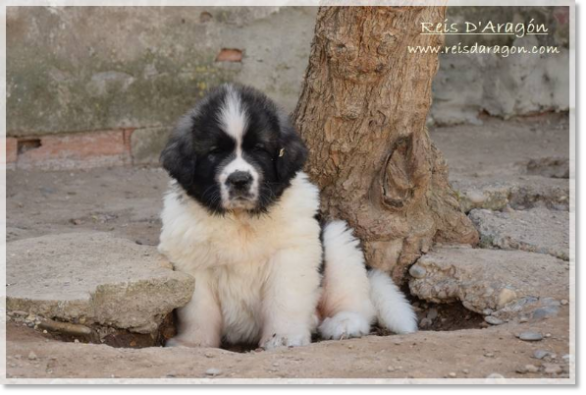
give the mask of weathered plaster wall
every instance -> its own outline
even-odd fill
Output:
[[[243,7],[239,8],[219,7],[118,7],[60,8],[38,7],[9,7],[7,16],[8,80],[7,88],[8,136],[22,136],[131,127],[168,126],[192,106],[208,87],[227,81],[237,81],[256,86],[268,93],[289,110],[294,107],[307,62],[316,10],[312,8]],[[223,48],[242,50],[242,62],[215,61]]]

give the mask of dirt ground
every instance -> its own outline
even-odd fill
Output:
[[[159,348],[130,349],[88,344],[64,343],[53,340],[31,329],[8,324],[8,374],[10,378],[28,377],[45,378],[205,378],[216,372],[218,378],[470,378],[485,378],[493,373],[509,378],[568,377],[568,365],[562,358],[568,353],[569,325],[566,308],[560,317],[535,324],[511,325],[455,331],[423,331],[410,335],[376,336],[340,341],[323,341],[307,347],[277,350],[272,352],[254,351],[239,353],[219,349]],[[546,350],[555,354],[556,373],[518,373],[527,365],[541,366],[549,363],[533,357],[535,350]],[[529,330],[551,335],[538,342],[521,341],[514,335]],[[30,360],[31,351],[36,355]]]
[[[414,300],[423,316],[436,307],[441,319],[413,335],[370,336],[360,339],[318,342],[308,347],[267,352],[252,350],[245,352],[213,349],[159,348],[130,349],[79,343],[65,343],[20,323],[9,322],[7,326],[7,378],[369,378],[485,378],[490,377],[566,379],[571,368],[569,305],[562,306],[560,315],[542,320],[491,326],[484,323],[481,316],[467,311],[461,306],[434,306]],[[168,178],[160,168],[120,167],[58,172],[7,171],[7,242],[43,235],[74,232],[106,231],[144,245],[157,245],[160,226],[159,213]],[[527,161],[546,157],[569,157],[568,115],[550,114],[542,116],[505,121],[487,118],[481,126],[460,126],[431,129],[431,137],[448,159],[453,177],[475,178],[494,177],[522,177]],[[525,330],[543,334],[543,340],[531,342],[520,340],[515,336]],[[541,358],[534,357],[537,350]]]

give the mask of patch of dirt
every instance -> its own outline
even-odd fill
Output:
[[[467,309],[460,303],[440,304],[430,303],[423,301],[418,301],[414,303],[419,322],[419,329],[425,331],[455,331],[465,329],[479,329],[488,327],[482,315],[471,311]]]
[[[569,353],[569,321],[566,306],[565,312],[557,317],[535,323],[493,326],[483,330],[471,329],[452,331],[423,331],[409,335],[375,336],[338,341],[324,341],[305,347],[267,351],[255,350],[243,353],[207,348],[161,348],[153,347],[138,349],[109,347],[104,345],[65,343],[47,337],[35,330],[8,322],[7,328],[7,379],[30,377],[41,378],[208,378],[220,379],[227,378],[410,378],[474,378],[483,379],[494,373],[509,378],[568,378],[571,367]],[[536,343],[519,340],[515,334],[530,330],[544,334],[544,339]],[[534,352],[544,350],[556,355],[546,360],[534,358]],[[535,371],[521,373],[527,364],[535,366]]]
[[[22,319],[14,316],[10,317],[10,324],[16,327],[29,328],[41,334],[44,338],[62,342],[68,342],[88,344],[101,344],[112,347],[119,348],[134,348],[159,347],[164,346],[167,340],[176,335],[176,318],[174,312],[166,316],[156,332],[148,334],[135,333],[124,329],[95,325],[89,326],[85,326],[45,319],[38,322],[28,322]],[[74,327],[81,327],[89,331],[89,333],[81,333]]]
[[[430,128],[430,135],[432,140],[446,158],[450,169],[450,177],[493,177],[501,175],[527,175],[527,162],[555,156],[559,161],[569,157],[569,113],[550,113],[527,117],[522,117],[511,119],[507,121],[488,117],[483,119],[483,125],[460,125],[445,127],[436,127]]]

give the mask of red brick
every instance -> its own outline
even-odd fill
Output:
[[[69,134],[65,135],[48,135],[38,137],[41,145],[37,148],[32,148],[21,153],[18,158],[18,167],[44,167],[55,168],[88,167],[99,166],[100,164],[109,165],[120,164],[129,159],[125,141],[125,135],[123,130],[115,130],[113,131],[99,131]]]
[[[134,133],[135,128],[131,128],[127,129],[125,129],[123,130],[123,134],[125,150],[130,156],[131,150],[131,138],[133,131]]]
[[[223,48],[217,56],[216,58],[216,62],[241,62],[242,60],[243,55],[241,50],[237,49],[225,48]]]
[[[15,163],[17,160],[18,155],[17,148],[17,138],[8,137],[6,139],[5,137],[6,159],[6,163]]]

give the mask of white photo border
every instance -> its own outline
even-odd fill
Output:
[[[321,2],[317,0],[221,0],[217,1],[163,0],[5,0],[0,6],[0,90],[0,182],[0,190],[2,197],[0,204],[0,254],[2,265],[0,272],[0,278],[3,284],[0,288],[0,377],[4,384],[195,384],[243,385],[320,384],[355,384],[359,385],[382,384],[446,384],[451,385],[468,384],[540,385],[547,384],[576,384],[576,345],[577,317],[576,268],[577,248],[576,239],[578,235],[576,225],[577,189],[580,184],[576,178],[577,151],[576,86],[577,59],[576,54],[576,5],[574,1],[564,0],[421,0],[342,1],[328,0]],[[477,6],[570,6],[570,103],[569,107],[570,127],[570,297],[570,377],[558,379],[517,379],[513,378],[495,379],[389,379],[339,379],[335,378],[321,379],[234,379],[224,378],[202,379],[118,379],[60,379],[6,378],[6,169],[5,144],[7,122],[6,103],[7,73],[6,62],[6,17],[7,7],[20,6],[47,6],[51,7],[72,6],[318,6],[322,4],[331,6],[354,5],[420,5]],[[586,50],[584,43],[586,38],[582,37],[582,49]],[[581,237],[579,241],[586,244],[586,237]]]

